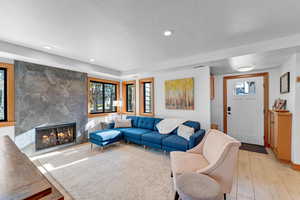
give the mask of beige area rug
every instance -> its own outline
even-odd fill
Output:
[[[170,175],[170,163],[169,156],[160,151],[144,149],[140,146],[131,144],[130,145],[121,143],[107,147],[102,153],[97,147],[90,151],[90,144],[78,145],[62,150],[46,154],[36,157],[41,164],[60,185],[76,200],[138,200],[169,200],[174,198],[173,184]]]

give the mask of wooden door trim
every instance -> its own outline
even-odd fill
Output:
[[[268,141],[269,132],[268,131],[268,121],[269,96],[269,73],[267,72],[263,72],[265,73],[259,73],[249,74],[239,75],[227,76],[223,77],[223,103],[224,101],[223,110],[223,114],[224,132],[227,134],[227,88],[227,80],[233,79],[246,78],[259,77],[263,77],[264,98],[264,144],[265,146],[269,146]]]

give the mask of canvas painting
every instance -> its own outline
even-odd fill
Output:
[[[185,79],[169,80],[165,81],[165,98],[166,108],[169,109],[193,110],[194,110],[194,79],[192,78],[183,78]]]

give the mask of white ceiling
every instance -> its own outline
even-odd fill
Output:
[[[300,17],[300,0],[253,0],[249,1],[233,0],[220,1],[216,0],[88,0],[0,0],[0,40],[75,59],[86,62],[92,57],[96,60],[94,64],[114,69],[122,72],[146,70],[150,68],[159,68],[159,63],[170,63],[174,60],[183,60],[189,57],[219,50],[226,49],[277,38],[295,35],[300,33],[299,21]],[[170,37],[165,37],[161,34],[167,29],[174,30],[174,35]],[[46,50],[42,46],[51,46],[52,50]]]
[[[243,67],[250,66],[254,67],[253,71],[261,71],[266,70],[271,68],[275,68],[280,66],[289,59],[292,54],[300,50],[298,49],[300,48],[287,48],[289,49],[284,49],[255,54],[251,54],[224,59],[205,63],[202,63],[202,65],[206,65],[211,67],[211,73],[216,75],[221,74],[241,73],[237,70],[239,67]]]

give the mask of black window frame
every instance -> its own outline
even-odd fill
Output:
[[[97,114],[112,113],[116,113],[117,111],[117,106],[113,106],[111,107],[116,107],[115,110],[116,111],[105,111],[105,85],[113,85],[115,88],[115,99],[112,100],[115,101],[118,99],[117,86],[117,84],[104,82],[92,80],[88,83],[90,84],[91,83],[98,83],[102,84],[103,89],[102,90],[102,100],[103,104],[102,113],[101,111],[95,112],[93,112],[89,111],[89,114]],[[90,91],[89,92],[90,94]]]
[[[7,97],[7,91],[8,93],[7,88],[8,90],[7,83],[7,68],[0,67],[0,70],[3,70],[4,72],[4,98],[3,96],[4,100],[4,118],[2,121],[0,118],[0,122],[7,122],[8,120],[7,115],[8,117],[8,112]]]
[[[151,93],[150,95],[151,101],[150,105],[151,107],[150,111],[147,112],[146,109],[146,91],[145,86],[146,84],[150,84],[150,88],[150,92],[152,92],[151,90],[153,89],[152,86],[152,82],[143,82],[143,96],[144,100],[143,98],[144,105],[143,103],[144,107],[143,109],[145,110],[142,112],[148,114],[153,112],[153,107],[152,109],[153,105],[152,107],[153,103],[152,105],[153,101]]]
[[[128,90],[128,86],[133,86],[136,84],[129,83],[131,84],[126,84],[126,112],[132,112],[133,114],[134,111],[133,106],[135,105],[131,105],[132,109],[133,110],[129,110],[129,100],[128,102],[129,98],[127,97],[129,97],[128,93],[129,95]]]

